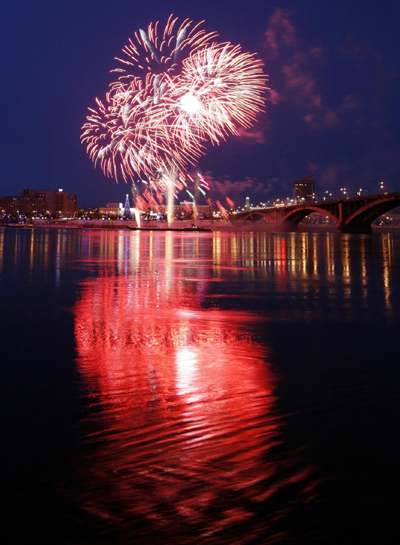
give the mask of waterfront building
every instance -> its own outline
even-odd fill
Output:
[[[37,190],[29,188],[18,191],[20,196],[10,196],[0,197],[0,210],[2,214],[13,215],[20,215],[31,216],[55,214],[65,217],[74,217],[76,210],[76,195],[71,195],[61,189],[56,191],[46,190]]]
[[[0,211],[1,215],[18,215],[20,206],[19,205],[19,198],[15,196],[6,196],[4,197],[0,197]]]
[[[100,217],[120,217],[122,216],[124,212],[124,208],[122,204],[123,203],[115,202],[109,202],[108,204],[107,202],[107,207],[100,207],[99,209],[99,213]]]
[[[303,177],[298,181],[293,181],[293,197],[297,203],[310,203],[315,202],[315,185],[314,180],[312,175],[307,177]]]

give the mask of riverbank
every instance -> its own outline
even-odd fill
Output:
[[[0,226],[8,228],[21,229],[43,228],[56,229],[99,229],[104,230],[127,229],[133,227],[137,227],[136,221],[124,220],[87,220],[69,219],[67,220],[35,220],[31,223],[26,224],[18,223],[11,223]],[[241,225],[224,221],[205,221],[199,220],[196,225],[201,228],[212,231],[233,232],[278,232],[272,225],[265,222],[247,222]],[[169,225],[165,222],[153,220],[155,221],[142,222],[142,228],[147,230],[151,229],[163,231],[168,228],[179,229],[190,229],[193,224],[191,221],[177,221],[173,222]],[[336,224],[313,224],[305,223],[298,226],[298,232],[325,232],[336,233]],[[400,232],[400,226],[380,225],[372,225],[373,232],[385,233],[388,232]]]

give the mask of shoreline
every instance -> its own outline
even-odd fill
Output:
[[[205,232],[256,232],[279,233],[283,232],[328,233],[337,233],[335,225],[306,224],[300,225],[298,231],[283,231],[274,229],[272,226],[254,223],[244,226],[235,226],[235,224],[210,221],[203,221],[197,222],[198,229],[191,230],[192,222],[188,221],[174,221],[170,226],[165,222],[154,221],[152,222],[147,222],[142,227],[143,231],[160,231],[164,232],[177,231],[201,233],[203,228]],[[50,222],[38,221],[28,224],[15,224],[13,223],[0,225],[0,228],[23,229],[43,228],[46,229],[73,229],[96,230],[126,230],[139,231],[142,229],[136,229],[137,225],[135,221],[101,220],[66,220]],[[392,233],[400,232],[400,226],[372,225],[373,233]]]

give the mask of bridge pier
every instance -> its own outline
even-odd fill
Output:
[[[298,224],[293,222],[285,221],[284,221],[279,224],[277,221],[276,226],[280,231],[285,232],[298,232]]]
[[[343,233],[366,234],[372,234],[372,227],[370,223],[359,224],[351,225],[346,225],[343,221],[338,224],[337,232],[339,233]]]

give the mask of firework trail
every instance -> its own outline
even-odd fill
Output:
[[[119,66],[111,71],[119,77],[111,83],[104,101],[96,98],[96,108],[91,108],[82,129],[81,141],[86,145],[87,151],[95,166],[99,163],[106,176],[135,182],[136,176],[148,178],[150,191],[138,203],[141,208],[158,206],[151,192],[164,195],[184,189],[194,199],[188,187],[185,172],[189,164],[194,165],[204,152],[207,142],[218,143],[230,134],[237,134],[240,127],[250,127],[263,107],[266,79],[260,62],[251,54],[242,52],[240,46],[234,46],[229,43],[217,44],[217,32],[206,32],[202,27],[203,21],[195,25],[187,18],[181,23],[171,15],[164,29],[159,31],[159,23],[150,23],[146,32],[140,29],[123,49],[121,58],[116,58]],[[203,177],[199,178],[194,185],[205,196],[209,188]]]
[[[221,203],[217,199],[216,204],[221,214],[224,219],[227,220],[229,219],[229,215],[227,211]]]

